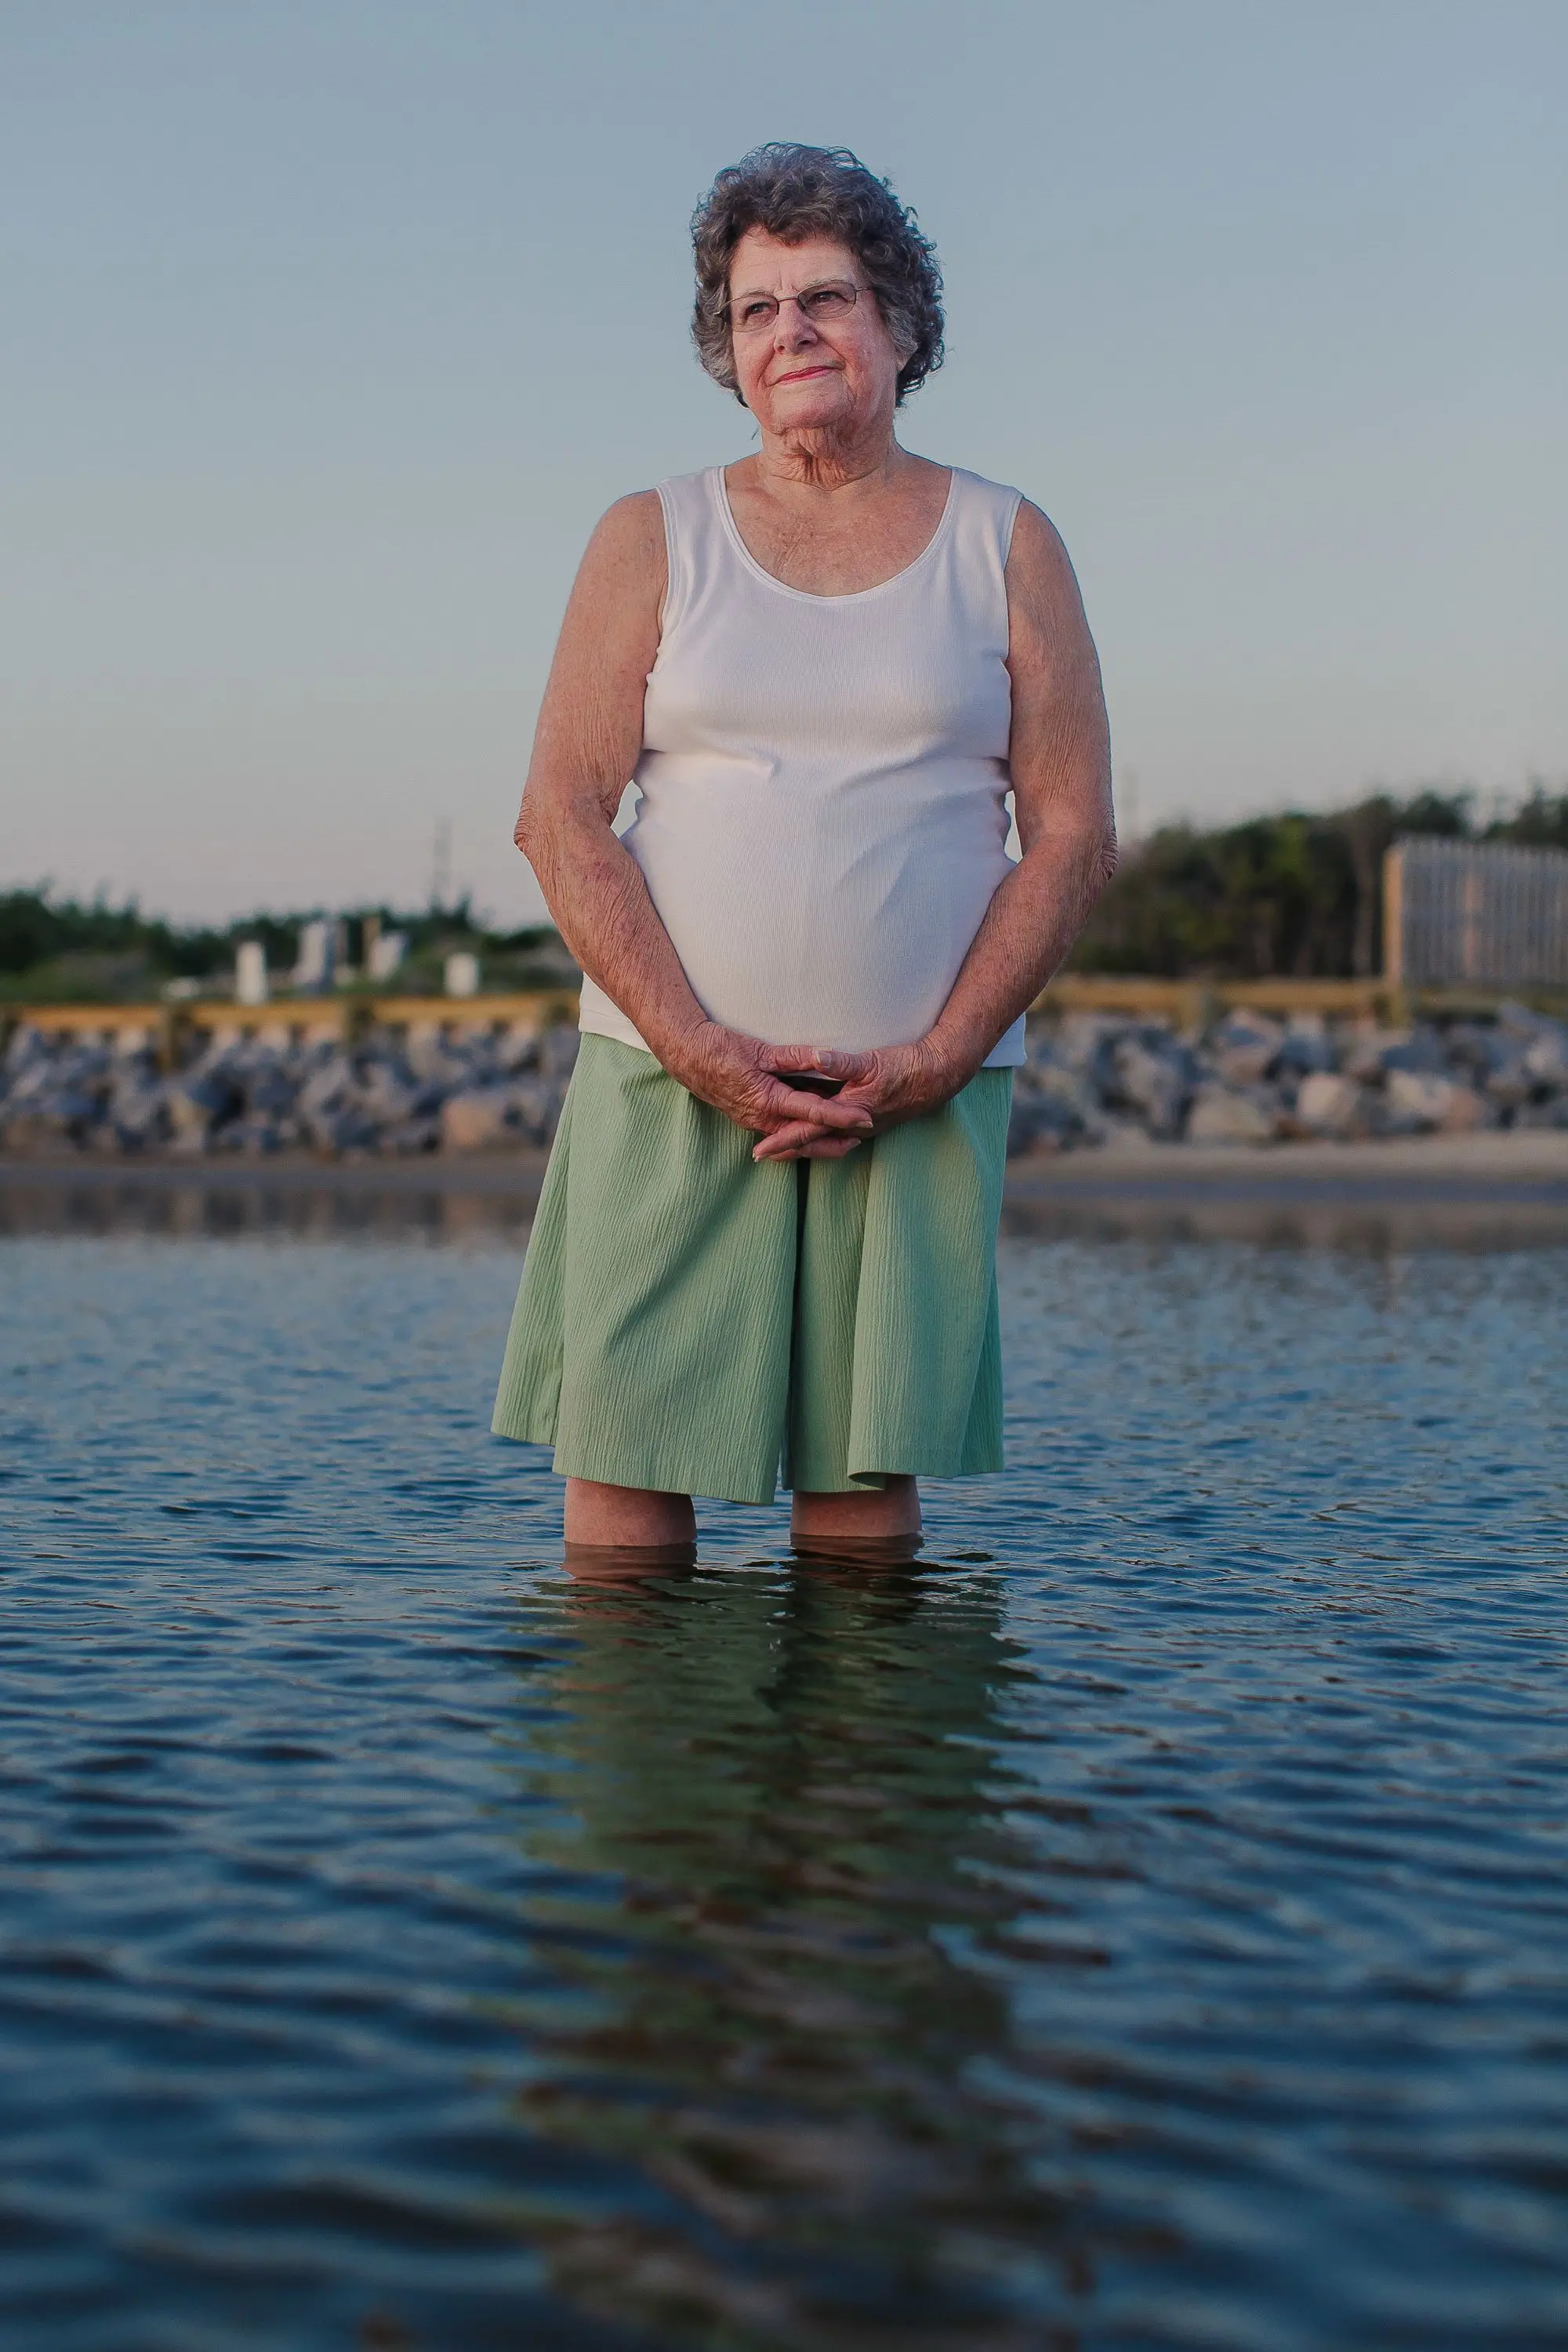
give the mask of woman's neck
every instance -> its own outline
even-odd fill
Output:
[[[868,488],[888,484],[910,461],[894,439],[891,420],[879,418],[869,428],[858,434],[837,428],[810,428],[782,436],[763,436],[754,478],[757,487],[787,494],[792,489],[838,491],[863,485]]]

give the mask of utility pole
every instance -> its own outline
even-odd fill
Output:
[[[430,892],[431,911],[445,912],[451,882],[452,823],[449,818],[443,817],[437,820],[435,829]]]

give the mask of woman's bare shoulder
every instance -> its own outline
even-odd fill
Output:
[[[590,537],[577,574],[573,601],[579,609],[585,606],[600,620],[609,608],[656,614],[666,593],[668,563],[661,503],[657,490],[648,489],[620,497],[601,517]]]
[[[1033,626],[1051,633],[1066,626],[1075,630],[1083,626],[1081,596],[1075,572],[1058,530],[1041,509],[1025,496],[1017,508],[1005,571],[1008,601],[1016,636]]]
[[[1008,576],[1044,584],[1073,580],[1072,566],[1060,534],[1043,509],[1021,494],[1009,550]]]
[[[665,541],[662,506],[658,491],[652,488],[626,494],[615,501],[601,517],[589,539],[588,554],[614,562],[637,562],[656,554],[663,566]]]

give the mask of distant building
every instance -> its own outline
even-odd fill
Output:
[[[1568,851],[1408,836],[1388,851],[1384,877],[1385,969],[1390,982],[1411,986],[1472,983],[1486,988],[1568,987]]]
[[[315,919],[302,926],[300,934],[297,958],[292,975],[292,983],[297,990],[316,992],[326,990],[332,985],[334,961],[333,925],[323,919]]]
[[[239,942],[237,951],[235,992],[237,1002],[243,1005],[260,1005],[268,1001],[268,981],[265,946],[258,940]]]
[[[479,992],[480,971],[478,956],[468,951],[459,950],[448,954],[445,961],[444,972],[445,993],[449,997],[459,998],[472,997]]]
[[[377,933],[369,943],[366,970],[369,979],[380,982],[392,979],[401,967],[407,952],[408,934],[402,931],[392,930]]]

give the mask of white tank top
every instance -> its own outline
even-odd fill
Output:
[[[768,1042],[863,1049],[918,1040],[937,1019],[996,887],[1008,872],[1010,692],[1005,565],[1020,494],[955,468],[937,532],[920,557],[894,578],[858,593],[826,597],[794,589],[768,574],[747,551],[731,515],[721,467],[660,484],[669,566],[658,653],[647,680],[637,814],[625,838],[699,1001],[711,1018]],[[583,1030],[643,1045],[636,1027],[604,992],[585,978],[580,1016]],[[1025,1061],[1022,1017],[987,1057],[987,1067]]]

